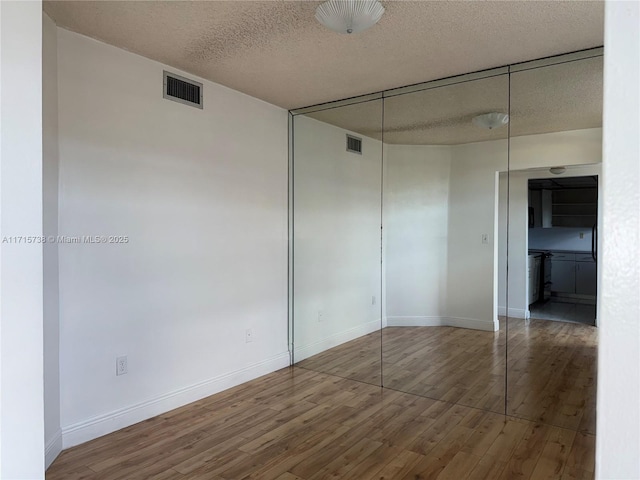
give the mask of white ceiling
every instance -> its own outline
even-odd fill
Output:
[[[603,1],[383,1],[386,12],[378,25],[357,35],[341,35],[325,29],[313,17],[317,1],[274,1],[254,1],[164,2],[160,1],[44,1],[44,9],[59,26],[103,41],[224,85],[285,108],[295,108],[547,56],[603,45]]]

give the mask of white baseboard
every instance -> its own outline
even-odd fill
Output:
[[[285,367],[289,366],[289,352],[283,352],[271,358],[246,367],[151,399],[70,425],[62,427],[62,448],[68,448],[107,434],[201,399]]]
[[[62,434],[62,430],[58,429],[52,438],[46,443],[45,454],[45,470],[49,467],[62,451],[63,445]]]
[[[380,318],[375,320],[334,334],[321,340],[302,346],[294,346],[294,361],[298,362],[317,354],[370,333],[380,330],[381,324]]]
[[[508,316],[514,318],[527,319],[530,315],[530,310],[526,309],[509,308]],[[506,316],[506,306],[498,306],[498,314],[501,316]]]
[[[389,316],[387,319],[387,326],[391,327],[400,326],[447,326],[445,321],[446,317],[440,316]]]
[[[446,317],[448,326],[471,329],[487,331],[499,331],[499,326],[497,320],[495,321],[482,319],[470,318]]]
[[[464,318],[441,316],[395,316],[393,317],[387,317],[387,326],[391,327],[398,326],[404,327],[411,326],[422,326],[426,327],[433,326],[450,326],[454,327],[488,331],[497,331],[497,323],[489,320],[470,318]]]

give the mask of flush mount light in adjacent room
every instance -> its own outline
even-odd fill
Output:
[[[566,168],[564,167],[553,167],[549,169],[550,173],[557,175],[564,173],[566,170]]]
[[[508,124],[509,120],[509,115],[504,113],[492,112],[486,114],[478,115],[472,119],[473,124],[481,128],[488,129],[493,129],[502,127]]]
[[[319,5],[316,10],[315,18],[323,25],[333,31],[344,34],[358,33],[376,24],[384,14],[385,10],[381,3],[377,0],[329,0]]]

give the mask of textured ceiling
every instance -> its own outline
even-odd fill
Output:
[[[318,1],[257,1],[164,2],[160,1],[44,1],[44,9],[60,26],[145,56],[286,108],[295,108],[513,63],[603,45],[603,1],[383,1],[386,13],[375,27],[356,35],[341,35],[325,29],[313,18]]]
[[[490,130],[480,128],[472,124],[472,117],[485,113],[494,112],[511,113],[511,135],[515,136],[602,127],[602,113],[603,61],[602,56],[566,63],[513,73],[511,84],[511,103],[509,111],[509,90],[508,75],[503,75],[446,86],[388,98],[384,100],[384,118],[382,113],[382,100],[375,100],[364,103],[314,112],[306,116],[375,138],[381,139],[382,124],[384,119],[384,143],[446,145],[467,143],[507,138],[507,127]]]

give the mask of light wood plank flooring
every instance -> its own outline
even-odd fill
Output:
[[[464,479],[592,479],[594,469],[594,436],[584,433],[391,390],[335,376],[294,367],[282,370],[63,452],[47,472],[47,480],[100,479],[184,479],[229,480],[252,479],[266,480],[373,479],[423,480]]]
[[[392,327],[383,329],[383,386],[435,399],[488,410],[504,414],[505,398],[505,349],[503,332],[491,332],[451,327]]]
[[[326,351],[297,363],[300,367],[378,385],[434,399],[510,415],[595,435],[595,416],[597,349],[597,328],[582,324],[537,320],[508,319],[508,351],[505,344],[507,322],[502,318],[500,332],[490,332],[450,327],[389,327]],[[508,394],[505,413],[505,384]],[[382,360],[380,354],[382,344]]]
[[[507,414],[562,427],[590,434],[595,434],[596,409],[597,355],[598,331],[596,327],[583,324],[533,319],[529,322],[509,319],[508,360],[508,391]]]

